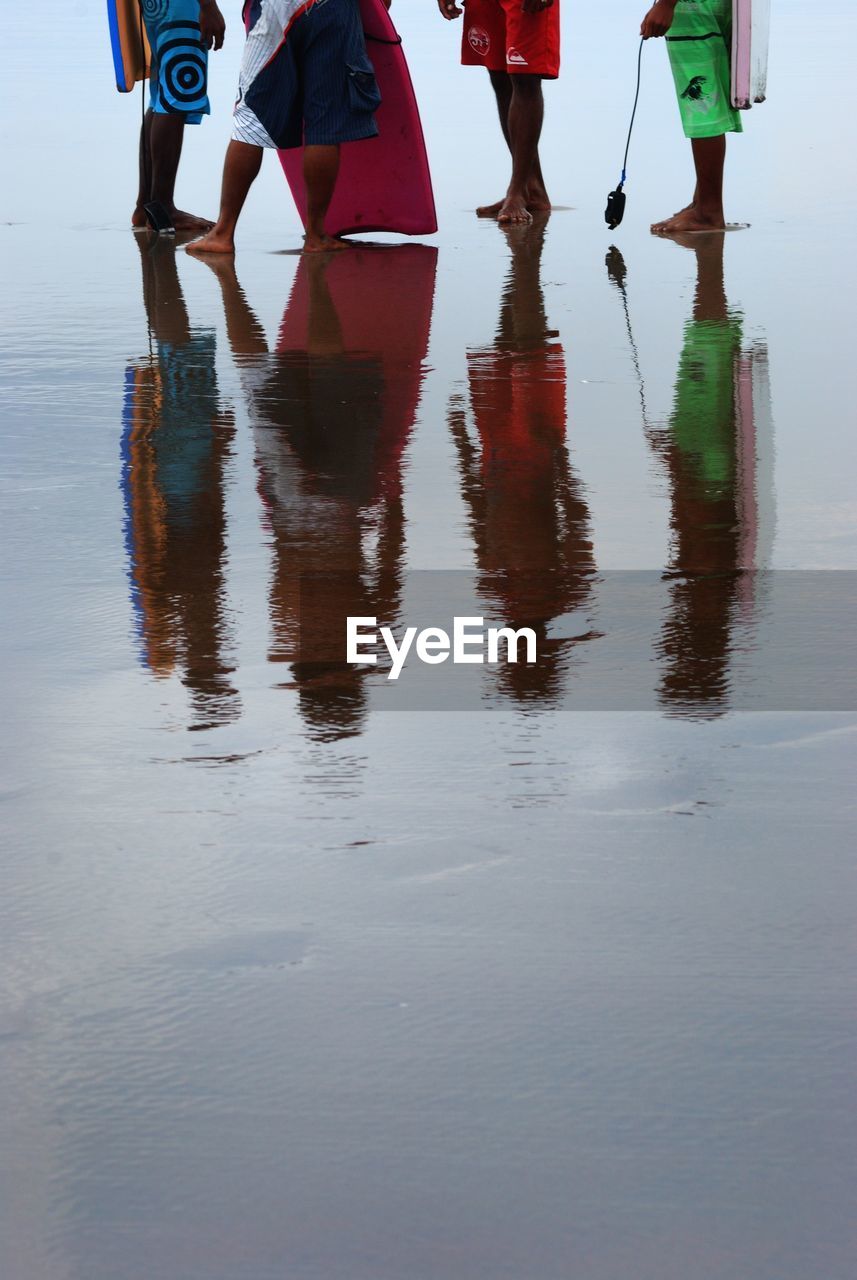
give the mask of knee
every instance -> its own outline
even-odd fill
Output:
[[[542,80],[539,76],[523,74],[515,74],[508,77],[511,80],[513,95],[521,101],[536,102],[542,100]]]

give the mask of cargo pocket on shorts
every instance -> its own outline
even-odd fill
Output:
[[[359,63],[347,64],[350,106],[355,113],[370,114],[376,111],[381,104],[381,97],[373,67],[367,58]]]

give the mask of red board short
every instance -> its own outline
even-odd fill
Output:
[[[549,79],[558,78],[560,63],[560,6],[558,0],[549,8],[533,13],[523,13],[521,0],[465,0],[462,57],[463,65],[483,66],[490,71],[505,71],[511,74],[530,74]]]

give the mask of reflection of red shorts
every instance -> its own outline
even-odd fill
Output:
[[[535,13],[523,13],[521,0],[465,0],[462,64],[486,67],[489,71],[505,71],[511,74],[529,74],[552,79],[558,77],[560,64],[560,5],[558,0],[551,7]]]
[[[472,406],[482,445],[483,478],[487,489],[502,491],[509,506],[529,505],[536,491],[552,488],[557,452],[564,447],[566,438],[566,394],[567,378],[564,351],[560,341],[546,340],[541,344],[514,350],[496,346],[467,351]]]

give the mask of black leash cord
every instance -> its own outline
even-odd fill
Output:
[[[143,156],[143,168],[147,199],[151,199],[151,179],[149,150],[146,137],[146,65],[145,50],[146,46],[144,18],[142,4],[142,0],[140,0],[139,6],[140,28],[140,44],[143,63],[143,75],[141,79],[141,145]]]
[[[639,100],[641,84],[641,70],[642,52],[645,41],[641,38],[638,54],[637,69],[636,91],[623,161],[621,177],[619,185],[620,190],[626,181],[626,169],[632,133]]]

